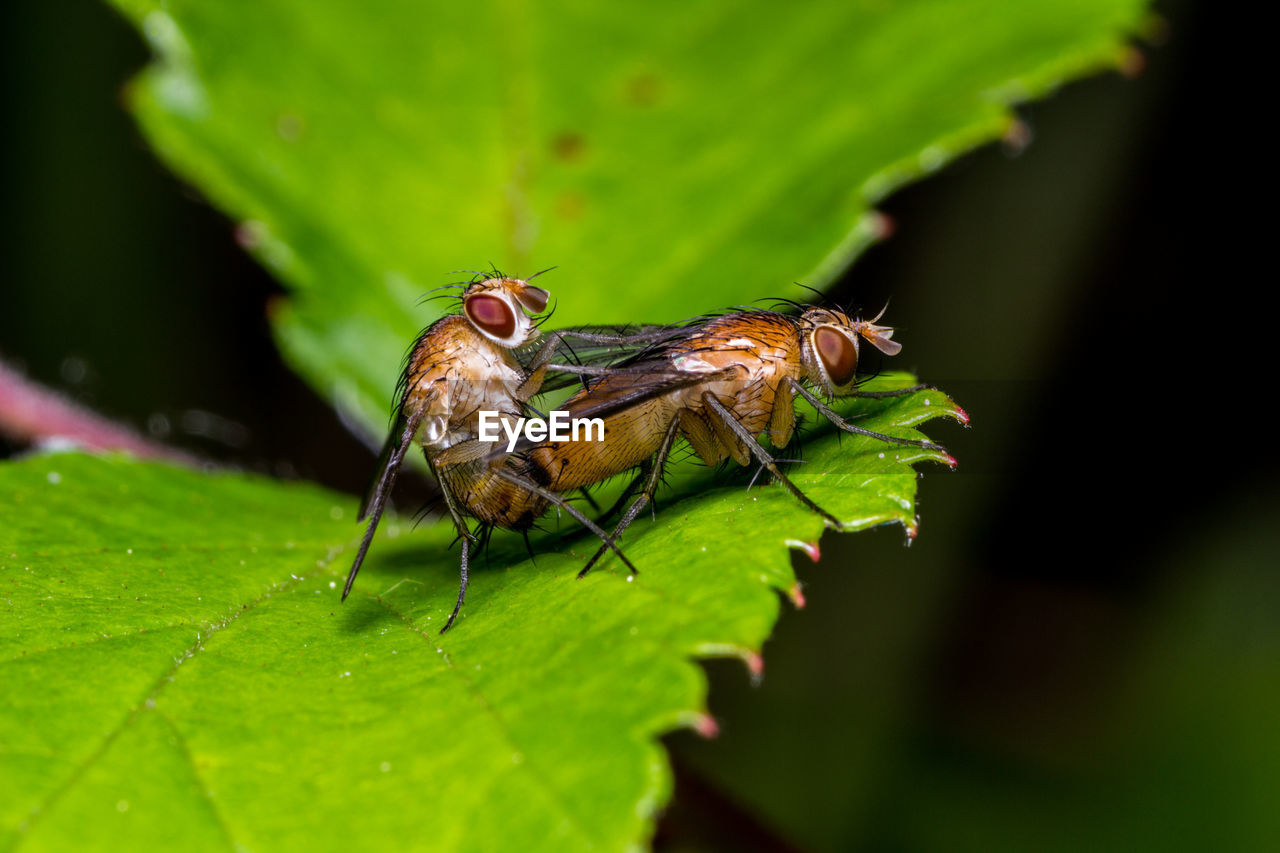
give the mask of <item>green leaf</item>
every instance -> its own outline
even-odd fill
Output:
[[[360,530],[349,497],[240,475],[204,474],[113,458],[44,455],[0,466],[0,596],[5,608],[0,633],[5,689],[0,718],[0,831],[8,848],[362,850],[420,845],[435,850],[513,848],[528,850],[618,849],[644,841],[670,791],[669,771],[655,736],[680,725],[706,728],[704,677],[694,656],[738,656],[753,665],[779,611],[777,590],[798,591],[787,548],[817,541],[823,523],[777,486],[712,485],[681,499],[663,495],[657,521],[638,521],[623,543],[642,573],[630,580],[611,557],[582,582],[574,577],[596,540],[548,534],[535,539],[536,563],[516,536],[500,535],[476,566],[463,618],[449,634],[437,635],[457,592],[457,555],[447,523],[412,531],[406,522],[387,519],[349,602],[337,597]],[[794,479],[810,496],[856,528],[885,523],[913,524],[916,475],[909,465],[940,454],[822,432],[805,443],[805,463],[792,467]],[[940,392],[922,390],[911,397],[854,404],[866,427],[915,438],[915,424],[958,412]]]
[[[871,207],[898,185],[940,168],[960,153],[1011,130],[1010,104],[1046,94],[1068,79],[1125,62],[1125,42],[1144,16],[1144,0],[929,0],[876,3],[745,4],[723,0],[637,4],[579,3],[316,3],[311,0],[113,0],[143,31],[159,57],[133,86],[131,102],[150,140],[167,163],[239,221],[241,238],[294,292],[272,315],[286,355],[315,387],[380,431],[403,349],[442,306],[416,304],[423,292],[459,277],[447,271],[496,264],[519,275],[560,264],[546,283],[558,299],[557,323],[662,322],[767,296],[803,296],[791,281],[822,287],[840,273],[883,227]]]

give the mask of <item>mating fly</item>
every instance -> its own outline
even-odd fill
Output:
[[[633,359],[602,371],[563,406],[573,417],[604,417],[606,441],[599,443],[542,442],[528,449],[528,476],[550,491],[564,493],[639,467],[639,476],[628,486],[619,505],[640,486],[640,493],[623,515],[611,537],[616,540],[651,500],[676,439],[683,437],[705,464],[714,465],[729,458],[746,467],[753,459],[804,504],[839,530],[841,521],[806,496],[785,474],[756,437],[766,433],[775,449],[789,444],[796,424],[795,396],[806,399],[822,416],[842,430],[887,442],[946,452],[931,441],[896,437],[861,428],[840,417],[825,401],[838,396],[883,398],[906,395],[930,386],[923,385],[883,392],[858,392],[856,377],[862,343],[891,356],[901,351],[890,327],[855,318],[833,307],[799,306],[799,316],[764,310],[743,311],[705,318],[673,331],[669,339],[648,348]],[[585,575],[605,551],[601,547],[579,575]]]
[[[534,316],[546,308],[550,293],[523,280],[496,274],[467,283],[460,297],[462,313],[443,317],[424,330],[411,350],[397,389],[398,402],[392,426],[358,518],[370,520],[342,593],[345,601],[363,562],[406,452],[415,441],[422,445],[427,461],[442,490],[447,510],[462,541],[460,588],[456,604],[442,631],[451,627],[465,599],[471,548],[496,527],[526,531],[551,504],[563,509],[595,534],[627,564],[631,565],[607,534],[557,494],[530,480],[528,460],[510,455],[494,461],[488,457],[494,445],[478,440],[480,411],[496,412],[504,422],[520,419],[528,401],[539,391],[561,340],[567,336],[601,344],[623,340],[616,336],[579,332],[553,333],[537,348],[527,365],[522,366],[514,351],[539,337]],[[479,520],[479,536],[471,532],[466,515]]]

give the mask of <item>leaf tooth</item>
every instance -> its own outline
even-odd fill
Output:
[[[757,687],[762,682],[764,674],[764,659],[759,652],[750,651],[744,658],[744,662],[747,667],[752,685]]]
[[[745,646],[734,644],[711,643],[699,645],[695,650],[696,654],[701,657],[735,657],[742,661],[747,670],[753,686],[758,686],[763,677],[764,669],[764,660],[759,651]]]
[[[719,726],[715,718],[708,713],[704,712],[700,712],[696,714],[691,728],[700,736],[708,740],[714,739],[718,736],[720,731]]]
[[[784,542],[789,547],[804,552],[812,562],[817,563],[821,560],[821,552],[819,544],[817,541],[810,542],[796,539],[789,539]]]
[[[1029,146],[1033,139],[1033,133],[1029,125],[1016,115],[1010,114],[1008,122],[1001,136],[1001,144],[1007,154],[1014,156],[1020,155]]]
[[[893,217],[879,210],[873,210],[868,213],[869,223],[873,238],[878,241],[885,241],[895,233],[897,225]]]
[[[1137,78],[1146,70],[1147,58],[1141,49],[1133,45],[1126,45],[1117,52],[1116,63],[1117,70],[1123,75],[1131,79]]]

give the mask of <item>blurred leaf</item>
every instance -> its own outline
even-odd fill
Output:
[[[1275,722],[1280,711],[1280,578],[1275,571],[1280,535],[1273,520],[1280,508],[1275,498],[1250,494],[1218,506],[1201,505],[1195,523],[1165,534],[1150,575],[1166,580],[1149,610],[1144,601],[1124,601],[1116,620],[1098,622],[1109,661],[1090,661],[1088,683],[1052,683],[1032,697],[1009,697],[998,721],[956,713],[888,747],[890,771],[880,778],[876,847],[905,851],[1041,851],[1065,853],[1082,850],[1169,851],[1266,851],[1274,849],[1280,822],[1274,803],[1280,780],[1280,739]],[[1051,672],[1057,664],[1036,659],[1038,665]]]
[[[415,305],[423,292],[460,277],[447,271],[495,263],[517,275],[560,264],[546,283],[559,299],[558,323],[665,321],[766,296],[802,294],[789,283],[827,285],[883,228],[870,208],[892,189],[1013,128],[1008,104],[1044,95],[1067,79],[1125,62],[1125,39],[1145,13],[1143,0],[932,0],[874,3],[747,4],[716,0],[638,4],[473,4],[408,2],[356,3],[113,0],[143,31],[159,57],[132,89],[133,108],[162,158],[238,221],[240,237],[295,293],[272,313],[286,355],[313,385],[379,431],[405,345],[441,308]]]
[[[455,630],[437,635],[456,593],[457,564],[447,523],[416,532],[388,519],[349,602],[340,606],[337,593],[359,531],[348,497],[244,476],[207,475],[113,458],[53,454],[0,466],[0,585],[6,610],[0,642],[6,685],[0,720],[0,823],[9,847],[118,849],[360,849],[424,845],[434,849],[524,849],[619,849],[645,840],[671,786],[665,757],[653,738],[672,727],[704,725],[705,682],[693,656],[737,656],[752,664],[778,613],[777,590],[797,590],[786,546],[817,541],[823,524],[778,487],[711,487],[677,501],[664,498],[658,520],[637,522],[624,544],[643,573],[629,580],[612,558],[581,582],[574,578],[595,540],[542,536],[530,561],[518,537],[501,534],[475,569],[468,603]],[[827,434],[811,439],[793,477],[817,501],[858,528],[913,519],[916,475],[908,465],[938,454]],[[929,417],[956,415],[943,394],[928,391],[894,401],[858,401],[865,426],[907,435]]]

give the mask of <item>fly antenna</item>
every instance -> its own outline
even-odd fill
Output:
[[[876,325],[876,323],[888,308],[887,302],[885,306],[872,320],[858,320],[854,322],[854,327],[857,334],[884,354],[892,356],[898,354],[901,349],[901,344],[892,339],[896,330],[892,327]]]
[[[884,315],[886,313],[889,306],[890,299],[886,299],[885,304],[876,316],[865,322],[871,324],[876,324]]]

